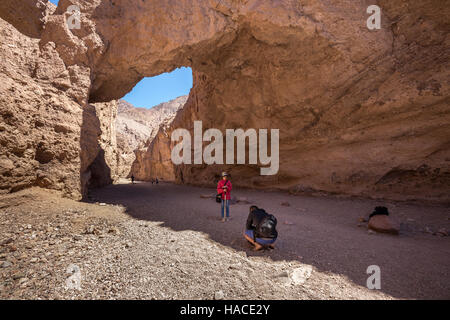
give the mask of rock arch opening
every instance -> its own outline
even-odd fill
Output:
[[[85,108],[81,143],[84,151],[81,157],[82,163],[92,163],[82,169],[83,193],[86,194],[90,188],[98,188],[122,179],[128,179],[133,174],[139,178],[144,178],[137,173],[132,173],[132,166],[136,160],[136,155],[145,153],[160,130],[168,127],[178,112],[185,104],[192,86],[192,72],[190,68],[183,67],[154,77],[147,77],[138,82],[129,93],[120,99],[104,103],[91,103]],[[157,173],[150,173],[156,177]],[[160,177],[167,176],[160,173]]]
[[[430,0],[409,5],[407,13],[403,4],[380,0],[378,4],[383,12],[381,29],[375,31],[366,29],[366,1],[330,5],[330,1],[260,1],[256,0],[141,1],[60,0],[57,7],[26,11],[37,19],[16,19],[22,16],[7,13],[22,10],[25,6],[5,0],[0,7],[0,13],[23,33],[10,29],[27,47],[27,67],[19,59],[16,65],[23,65],[21,72],[34,86],[33,90],[42,108],[47,108],[48,122],[36,109],[35,132],[45,131],[47,141],[63,141],[64,148],[49,146],[52,158],[36,151],[40,141],[29,141],[31,147],[23,153],[6,151],[8,167],[11,161],[30,165],[25,183],[6,177],[3,189],[29,186],[39,181],[38,172],[45,176],[45,184],[77,199],[85,182],[80,178],[98,154],[83,146],[90,133],[79,133],[88,104],[108,103],[125,95],[142,79],[187,66],[193,68],[193,88],[182,114],[175,119],[167,134],[176,127],[192,128],[193,119],[202,120],[205,127],[213,127],[222,131],[228,128],[280,129],[280,171],[275,179],[255,176],[252,168],[236,166],[231,173],[240,178],[235,184],[250,187],[275,187],[295,192],[305,190],[398,198],[448,199],[449,172],[448,83],[448,10],[443,3]],[[180,166],[184,183],[210,184],[216,172],[230,168]],[[157,160],[147,166],[167,166],[164,155],[171,143],[161,134],[154,145],[143,158]],[[69,29],[66,23],[68,6],[77,4],[81,12],[81,29]],[[7,151],[14,149],[16,135],[10,125],[3,130],[8,138],[1,141]],[[391,170],[411,173],[417,179],[383,179]],[[19,57],[13,52],[19,47],[11,37],[9,46],[2,49],[11,61]],[[33,30],[32,38],[26,37],[26,22]],[[10,90],[13,102],[21,94]],[[71,130],[62,129],[57,122],[64,122]],[[4,77],[11,89],[17,85]]]

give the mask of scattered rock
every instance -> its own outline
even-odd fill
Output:
[[[200,195],[200,198],[208,199],[213,198],[215,198],[215,195],[208,195],[202,194],[204,195]]]
[[[111,227],[108,231],[108,233],[110,233],[116,235],[120,234],[120,230],[116,227],[115,226]],[[146,227],[146,225],[143,226]]]
[[[275,277],[284,277],[288,278],[289,276],[288,272],[286,271],[284,271],[282,272]]]
[[[287,202],[282,202],[281,205],[283,206],[290,207],[290,203],[286,201]]]
[[[237,264],[233,264],[229,266],[229,269],[234,270],[239,270],[242,266],[242,264],[240,263],[235,263]]]
[[[7,245],[13,242],[14,240],[11,238],[9,238],[5,240],[1,243],[2,247],[3,245]]]
[[[294,285],[300,285],[304,283],[309,279],[312,274],[313,270],[312,266],[308,265],[298,268],[294,269],[291,275],[291,279]]]
[[[429,234],[433,234],[434,232],[427,226],[426,228],[425,226],[424,232]]]
[[[389,216],[383,215],[376,215],[371,217],[368,224],[368,228],[377,232],[398,235],[399,233],[399,226],[395,223],[393,221]]]
[[[5,261],[1,263],[0,266],[2,268],[7,268],[13,265],[12,264],[10,261]]]
[[[287,225],[294,225],[294,223],[290,221],[286,221],[288,220],[284,221],[284,224]]]
[[[99,235],[101,232],[97,227],[93,225],[90,225],[86,228],[85,233],[86,234],[92,234]]]
[[[24,260],[28,258],[28,256],[24,251],[24,254],[23,252],[19,258],[20,260]]]
[[[17,280],[25,277],[26,276],[22,273],[20,272],[16,272],[18,273],[13,274],[12,278],[15,280]]]
[[[449,236],[448,235],[448,231],[446,229],[442,228],[443,229],[439,229],[436,233],[436,235],[443,237]]]
[[[284,271],[279,274],[275,276],[277,282],[283,285],[289,285],[291,284],[291,280],[287,271]]]
[[[125,243],[125,248],[129,248],[133,247],[133,243],[129,241]]]
[[[220,290],[220,291],[215,292],[214,297],[215,300],[223,300],[225,296],[223,292],[223,291]]]

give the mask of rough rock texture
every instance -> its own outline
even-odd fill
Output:
[[[74,100],[74,92],[69,89],[74,69],[67,69],[55,49],[55,44],[49,43],[40,49],[37,40],[26,37],[9,24],[0,19],[0,55],[1,59],[0,74],[0,187],[1,193],[15,191],[34,185],[63,191],[67,196],[78,198],[81,192],[79,183],[80,169],[80,131],[83,121],[83,111],[79,103]]]
[[[116,128],[115,123],[117,115],[117,102],[113,101],[108,103],[102,103],[90,104],[85,107],[83,113],[83,125],[81,133],[81,148],[80,152],[81,166],[81,183],[83,196],[86,196],[89,188],[101,187],[109,184],[118,179],[118,160],[116,137]]]
[[[383,10],[382,30],[373,32],[365,27],[365,1],[334,4],[328,1],[305,1],[298,5],[288,1],[259,4],[251,1],[225,16],[232,19],[226,27],[222,27],[220,17],[216,23],[221,36],[215,45],[217,50],[196,55],[196,50],[190,47],[190,63],[197,74],[188,104],[169,129],[162,131],[148,150],[148,154],[137,158],[145,170],[164,172],[170,180],[186,183],[213,185],[222,169],[229,170],[236,186],[257,187],[275,187],[289,190],[293,193],[323,191],[404,199],[417,198],[448,200],[450,180],[450,134],[448,26],[444,13],[449,11],[442,2],[436,1],[411,5],[406,2],[380,3]],[[170,160],[170,135],[174,128],[186,128],[192,130],[194,120],[203,120],[204,128],[216,127],[224,132],[226,128],[280,128],[280,170],[277,176],[262,177],[257,166],[220,166],[192,165],[172,167]],[[199,41],[199,46],[205,51],[205,41]],[[107,81],[103,86],[115,85]]]
[[[388,216],[384,215],[377,215],[371,217],[368,223],[368,228],[378,232],[385,233],[393,234],[395,235],[399,234],[399,225]]]
[[[54,12],[56,8],[56,6],[47,0],[20,0],[19,5],[17,0],[2,0],[0,3],[0,10],[2,18],[10,23],[22,33],[30,37],[39,38],[47,18],[47,16]]]
[[[146,152],[146,148],[152,141],[158,132],[160,126],[167,126],[174,118],[178,110],[182,108],[186,102],[188,96],[182,96],[168,102],[162,103],[149,109],[143,108],[137,108],[123,100],[118,100],[118,115],[116,121],[117,130],[118,164],[118,175],[125,178],[130,175],[131,167],[136,158],[135,151],[139,153]]]
[[[206,0],[166,2],[160,1],[141,1],[61,0],[54,14],[47,17],[40,43],[40,50],[50,47],[64,62],[64,68],[78,71],[57,81],[59,86],[66,87],[66,94],[74,93],[83,108],[88,102],[108,102],[122,97],[143,77],[156,75],[183,66],[191,66],[195,74],[195,83],[186,109],[149,149],[143,166],[159,167],[180,182],[212,185],[215,181],[215,174],[224,169],[230,170],[236,186],[281,188],[295,192],[319,190],[330,192],[398,198],[449,199],[450,171],[450,118],[449,95],[450,63],[448,9],[447,1],[432,0],[416,1],[377,1],[382,10],[382,29],[369,31],[366,26],[368,1],[291,0],[273,1]],[[204,128],[280,128],[280,170],[277,176],[261,177],[257,166],[189,166],[171,167],[165,156],[170,145],[164,136],[177,127],[192,128],[194,119],[203,120]],[[65,24],[66,8],[73,3],[79,4],[82,12],[81,30],[69,30]]]
[[[67,66],[55,49],[57,45],[51,41],[40,45],[39,39],[33,39],[21,33],[9,23],[0,18],[0,35],[1,39],[0,54],[2,62],[0,66],[0,142],[1,146],[0,161],[0,193],[11,192],[32,186],[38,186],[62,191],[68,197],[79,199],[88,192],[86,186],[102,186],[114,180],[115,176],[108,171],[109,167],[114,169],[116,165],[115,126],[116,109],[115,102],[87,105],[90,82],[89,68],[77,65]]]

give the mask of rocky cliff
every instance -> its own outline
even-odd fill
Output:
[[[143,108],[137,108],[123,100],[118,100],[118,115],[116,120],[117,132],[118,162],[117,166],[119,171],[118,176],[126,178],[130,175],[132,165],[135,161],[136,157],[135,152],[141,153],[146,151],[145,146],[150,144],[158,132],[160,126],[166,126],[172,121],[179,109],[183,107],[187,100],[187,96],[182,96],[168,102],[162,103],[149,109]],[[139,178],[135,173],[136,178],[143,179],[144,177],[139,174]],[[142,147],[145,150],[141,151]]]
[[[71,76],[75,76],[73,68],[67,69],[55,50],[55,44],[51,43],[39,48],[39,40],[30,38],[22,34],[8,23],[0,19],[0,54],[1,58],[0,73],[0,141],[1,148],[0,157],[0,188],[2,192],[10,192],[34,185],[63,191],[67,196],[76,197],[81,193],[80,180],[80,137],[83,120],[83,109],[75,99],[73,91],[69,89]]]
[[[12,190],[11,186],[25,180],[14,170],[15,156],[23,160],[23,166],[49,168],[51,178],[30,181],[76,193],[82,191],[72,173],[80,169],[80,159],[75,159],[80,150],[75,139],[83,128],[82,114],[89,103],[106,102],[121,98],[142,78],[170,71],[181,66],[191,66],[195,74],[194,85],[186,105],[169,128],[160,131],[140,159],[141,167],[154,168],[181,182],[212,185],[218,172],[224,169],[231,171],[235,185],[257,188],[276,187],[294,192],[317,191],[398,198],[449,200],[450,170],[450,118],[449,95],[450,64],[448,6],[444,0],[406,1],[376,1],[382,12],[381,30],[368,30],[366,8],[374,1],[284,0],[261,1],[255,0],[141,1],[61,0],[55,12],[47,16],[38,41],[19,33],[22,22],[5,18],[7,14],[1,9],[0,16],[18,29],[13,32],[29,49],[14,50],[7,46],[10,32],[2,32],[2,54],[12,59],[2,59],[2,82],[9,84],[2,93],[4,109],[2,136],[16,137],[15,131],[29,124],[29,113],[22,111],[11,121],[11,113],[17,108],[29,108],[28,94],[43,103],[53,97],[50,110],[38,114],[39,120],[59,115],[57,105],[69,110],[58,117],[58,123],[74,127],[72,131],[60,137],[49,121],[34,135],[26,157],[12,153],[14,142],[7,142],[8,147],[2,150],[3,168],[9,168],[2,178],[3,190]],[[260,176],[258,167],[245,165],[225,166],[186,165],[174,167],[167,159],[171,133],[176,127],[192,130],[193,120],[202,120],[204,128],[275,128],[280,129],[280,170],[276,176]],[[69,30],[65,22],[67,6],[77,3],[81,9],[81,30]],[[60,142],[70,154],[70,161],[56,160],[61,148],[53,153],[53,139]],[[38,68],[25,67],[27,58],[34,66],[38,56]],[[12,91],[11,87],[19,88],[20,93]],[[13,26],[2,22],[7,29]],[[37,87],[46,89],[40,94]],[[13,72],[21,74],[14,79]]]

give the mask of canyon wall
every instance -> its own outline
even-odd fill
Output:
[[[91,82],[89,67],[81,63],[68,65],[61,56],[56,48],[62,45],[51,41],[42,42],[38,37],[44,30],[43,23],[48,21],[51,13],[56,10],[55,6],[45,1],[13,1],[5,0],[0,7],[0,55],[1,59],[0,70],[0,189],[1,193],[13,192],[27,187],[36,186],[61,191],[63,195],[76,199],[80,199],[87,194],[87,186],[101,186],[114,181],[114,173],[108,166],[114,167],[115,149],[115,120],[116,106],[115,101],[90,105],[88,99]]]
[[[146,147],[151,143],[157,134],[161,126],[167,126],[172,121],[179,109],[183,107],[188,97],[186,96],[181,96],[170,101],[159,104],[148,109],[140,107],[136,107],[122,100],[118,100],[118,115],[116,120],[117,132],[117,146],[118,160],[117,167],[119,171],[118,176],[125,178],[129,178],[131,174],[131,170],[133,163],[137,164],[142,162],[135,162],[136,156],[140,158],[140,154],[145,153],[147,149]],[[149,180],[149,172],[144,169],[139,171],[140,173],[135,172],[134,174],[137,179],[145,180]]]
[[[1,62],[0,71],[0,143],[1,147],[0,162],[0,192],[11,192],[34,185],[63,191],[69,197],[79,197],[81,190],[79,182],[80,172],[80,134],[83,121],[83,111],[79,103],[74,100],[74,92],[69,90],[71,74],[72,70],[67,69],[55,50],[55,45],[50,43],[39,49],[39,40],[30,38],[22,34],[9,24],[0,19],[0,33],[1,41],[0,50]]]
[[[382,2],[384,17],[381,31],[368,31],[363,16],[351,15],[344,21],[328,16],[336,13],[337,4],[315,9],[304,7],[298,12],[302,27],[283,29],[273,25],[259,25],[252,18],[253,28],[246,25],[226,47],[213,55],[203,58],[193,67],[196,74],[188,103],[169,128],[160,132],[145,154],[140,154],[135,167],[137,175],[143,177],[161,176],[168,180],[214,187],[221,171],[229,171],[236,185],[253,188],[277,188],[297,192],[319,193],[323,192],[403,199],[423,199],[448,200],[450,181],[450,162],[449,49],[448,24],[442,14],[449,9],[435,1],[419,4],[400,2],[395,5]],[[193,120],[202,120],[204,130],[217,127],[224,133],[227,128],[280,128],[280,170],[276,176],[261,176],[258,165],[173,165],[170,160],[170,151],[175,144],[169,140],[173,129],[188,128],[193,136]],[[350,9],[342,5],[340,14]],[[355,12],[364,13],[361,9],[353,8]]]
[[[45,84],[56,90],[56,103],[74,107],[70,115],[78,121],[66,121],[61,114],[60,123],[82,124],[82,114],[89,103],[108,102],[121,98],[142,78],[170,71],[181,66],[191,66],[194,72],[194,85],[186,105],[169,127],[160,130],[156,138],[138,158],[136,164],[143,175],[161,174],[177,182],[213,185],[221,170],[229,170],[236,186],[285,189],[294,192],[326,192],[408,199],[450,200],[450,132],[449,81],[450,77],[449,8],[444,0],[405,1],[375,1],[382,9],[381,30],[368,30],[366,9],[373,1],[290,0],[262,1],[253,0],[143,1],[61,0],[55,12],[47,16],[38,41],[27,38],[47,64],[52,65],[52,58],[63,61],[61,70],[52,73]],[[193,120],[203,120],[203,129],[252,128],[280,129],[280,170],[276,176],[260,176],[258,166],[240,165],[226,166],[186,165],[174,167],[168,159],[171,133],[176,127],[192,130]],[[65,22],[67,6],[77,3],[81,9],[81,30],[69,30]],[[15,93],[6,92],[7,111],[17,106]],[[60,182],[66,190],[76,190],[76,177]],[[16,172],[6,172],[5,191],[17,179]],[[22,119],[1,131],[12,135]],[[73,160],[69,172],[85,167]],[[66,146],[76,153],[76,143],[69,142]],[[53,162],[50,169],[60,168],[60,162]],[[33,73],[26,83],[37,82]],[[23,83],[18,83],[21,89],[30,92]],[[20,60],[27,55],[19,51]],[[35,153],[39,146],[29,148]],[[26,158],[26,165],[34,163]],[[11,155],[2,151],[2,157]],[[5,162],[5,168],[14,166]]]

